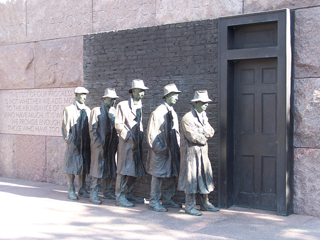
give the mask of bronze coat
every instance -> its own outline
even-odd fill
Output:
[[[208,155],[208,151],[207,138],[214,136],[214,129],[210,125],[204,111],[204,124],[199,119],[198,114],[194,108],[191,111],[184,115],[180,124],[181,143],[180,152],[181,157],[180,168],[180,173],[178,183],[178,190],[183,191],[187,194],[192,194],[196,193],[207,194],[214,190],[213,178],[211,164]]]
[[[141,119],[139,123],[137,122],[136,113],[132,109],[133,100],[131,98],[128,100],[120,102],[117,106],[117,110],[115,120],[115,127],[119,135],[119,142],[117,154],[117,173],[122,174],[120,175],[134,176],[136,177],[145,175],[145,170],[144,165],[142,161],[142,147],[143,135],[142,114],[141,110]]]
[[[172,157],[174,153],[171,153],[170,144],[170,137],[168,133],[168,129],[170,132],[170,123],[168,120],[168,116],[169,110],[165,103],[164,103],[159,106],[152,113],[149,120],[147,131],[147,142],[149,146],[148,154],[147,158],[146,167],[147,172],[153,176],[161,178],[177,177],[179,173],[178,170],[179,168],[179,155],[176,163]],[[180,136],[179,131],[178,118],[176,113],[172,107],[173,127],[176,139],[175,145],[177,146],[176,150],[179,154]],[[178,164],[177,166],[174,165]]]
[[[91,161],[90,176],[97,178],[116,178],[116,166],[115,157],[117,149],[118,143],[118,138],[117,133],[111,119],[109,115],[115,115],[115,108],[111,107],[109,111],[104,103],[99,107],[92,109],[90,119],[91,150]]]
[[[63,137],[67,143],[67,147],[64,160],[64,173],[77,175],[84,174],[89,174],[90,170],[90,139],[88,118],[90,115],[90,108],[84,105],[84,109],[86,113],[86,117],[84,123],[84,129],[79,122],[81,122],[80,113],[81,109],[79,108],[80,104],[76,101],[71,105],[66,107],[63,112],[62,133]]]

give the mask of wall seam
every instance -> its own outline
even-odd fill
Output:
[[[245,0],[243,0],[242,3],[242,14],[244,14]]]

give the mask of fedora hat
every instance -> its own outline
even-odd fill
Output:
[[[149,89],[149,88],[145,86],[143,80],[138,79],[134,79],[133,81],[132,79],[132,86],[129,90],[129,93],[132,93],[132,89],[136,88],[139,89],[145,90]]]
[[[119,98],[119,95],[118,97],[114,88],[106,88],[104,93],[104,97],[103,95],[102,98],[106,98],[106,97],[114,99],[115,98]]]
[[[76,94],[88,94],[89,92],[86,88],[82,87],[77,87],[74,92]]]
[[[169,84],[167,85],[163,88],[164,92],[163,98],[169,94],[173,92],[174,93],[180,93],[182,92],[178,90],[175,84]]]
[[[195,91],[194,96],[194,97],[191,101],[191,102],[195,102],[199,101],[204,102],[211,102],[212,100],[208,98],[208,94],[207,90],[197,90],[199,91]]]

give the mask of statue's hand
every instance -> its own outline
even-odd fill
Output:
[[[120,138],[124,140],[126,142],[131,136],[132,138],[132,132],[125,129],[123,129],[120,134]]]
[[[210,129],[205,127],[203,130],[203,132],[205,136],[207,139],[212,137],[214,134],[214,130],[210,128]]]
[[[69,143],[73,141],[74,139],[74,135],[71,133],[69,133],[69,134],[66,139],[65,139],[67,143]]]

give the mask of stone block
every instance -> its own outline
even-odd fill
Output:
[[[320,56],[319,47],[320,31],[317,30],[320,28],[320,6],[315,8],[310,8],[298,10],[295,13],[295,38],[294,61],[294,70],[295,78],[320,77]]]
[[[245,15],[247,13],[258,12],[275,10],[287,8],[294,9],[306,7],[317,6],[319,6],[320,4],[318,0],[280,0],[276,1],[272,0],[262,0],[264,1],[258,0],[244,0],[244,11]]]
[[[46,137],[42,136],[17,135],[16,136],[14,146],[14,153],[13,168],[16,174],[16,178],[27,180],[44,182],[47,180],[46,175],[46,167],[45,144],[45,138]]]
[[[26,0],[17,0],[15,1],[1,1],[0,4],[0,45],[5,44],[22,42],[26,40]]]
[[[14,151],[14,141],[15,137],[14,135],[0,134],[0,176],[3,177],[7,177],[14,178],[15,176],[13,167]]]
[[[319,161],[320,157],[320,149],[304,148],[295,148],[294,167],[294,213],[310,215],[320,217],[320,165]]]
[[[27,0],[27,7],[28,11],[27,18],[27,39],[31,41],[58,38],[63,37],[85,35],[83,34],[91,33],[92,27],[92,0],[71,0],[67,1],[61,0],[51,1],[31,0]]]
[[[63,173],[63,165],[66,147],[66,143],[62,137],[46,137],[46,153],[47,165],[46,169],[47,173],[47,182],[48,182],[61,185],[65,185],[66,183],[66,174]]]
[[[185,22],[202,20],[209,19],[216,19],[220,17],[234,15],[242,14],[243,7],[242,0],[232,0],[228,1],[228,4],[223,0],[212,1],[208,0],[192,0],[194,1],[186,0],[168,0],[164,1],[155,1],[156,5],[156,15],[157,25],[181,22]]]
[[[35,88],[68,87],[73,87],[82,86],[83,82],[83,42],[82,37],[72,37],[61,39],[37,42],[35,45],[36,58],[35,59]]]
[[[33,88],[34,86],[34,58],[35,60],[34,51],[34,43],[29,43],[25,44],[21,44],[4,46],[0,46],[0,89],[10,89]]]
[[[121,1],[107,0],[98,0],[93,2],[93,32],[97,32],[114,30],[134,28],[156,25],[154,16],[155,10],[155,6],[149,1],[140,0],[134,1],[127,0]]]
[[[320,148],[320,136],[319,132],[320,126],[319,118],[320,114],[320,78],[310,79],[296,79],[294,86],[294,97],[295,95],[294,104],[294,147],[303,147]]]
[[[174,23],[218,18],[224,16],[234,15],[242,13],[242,0],[230,0],[228,4],[225,4],[225,1],[221,0],[216,1],[204,0],[160,0],[162,1],[154,0],[149,1],[143,0],[132,1],[128,0],[119,1],[107,0],[98,0],[93,2],[93,32],[98,32],[114,30],[119,30],[143,27]]]

